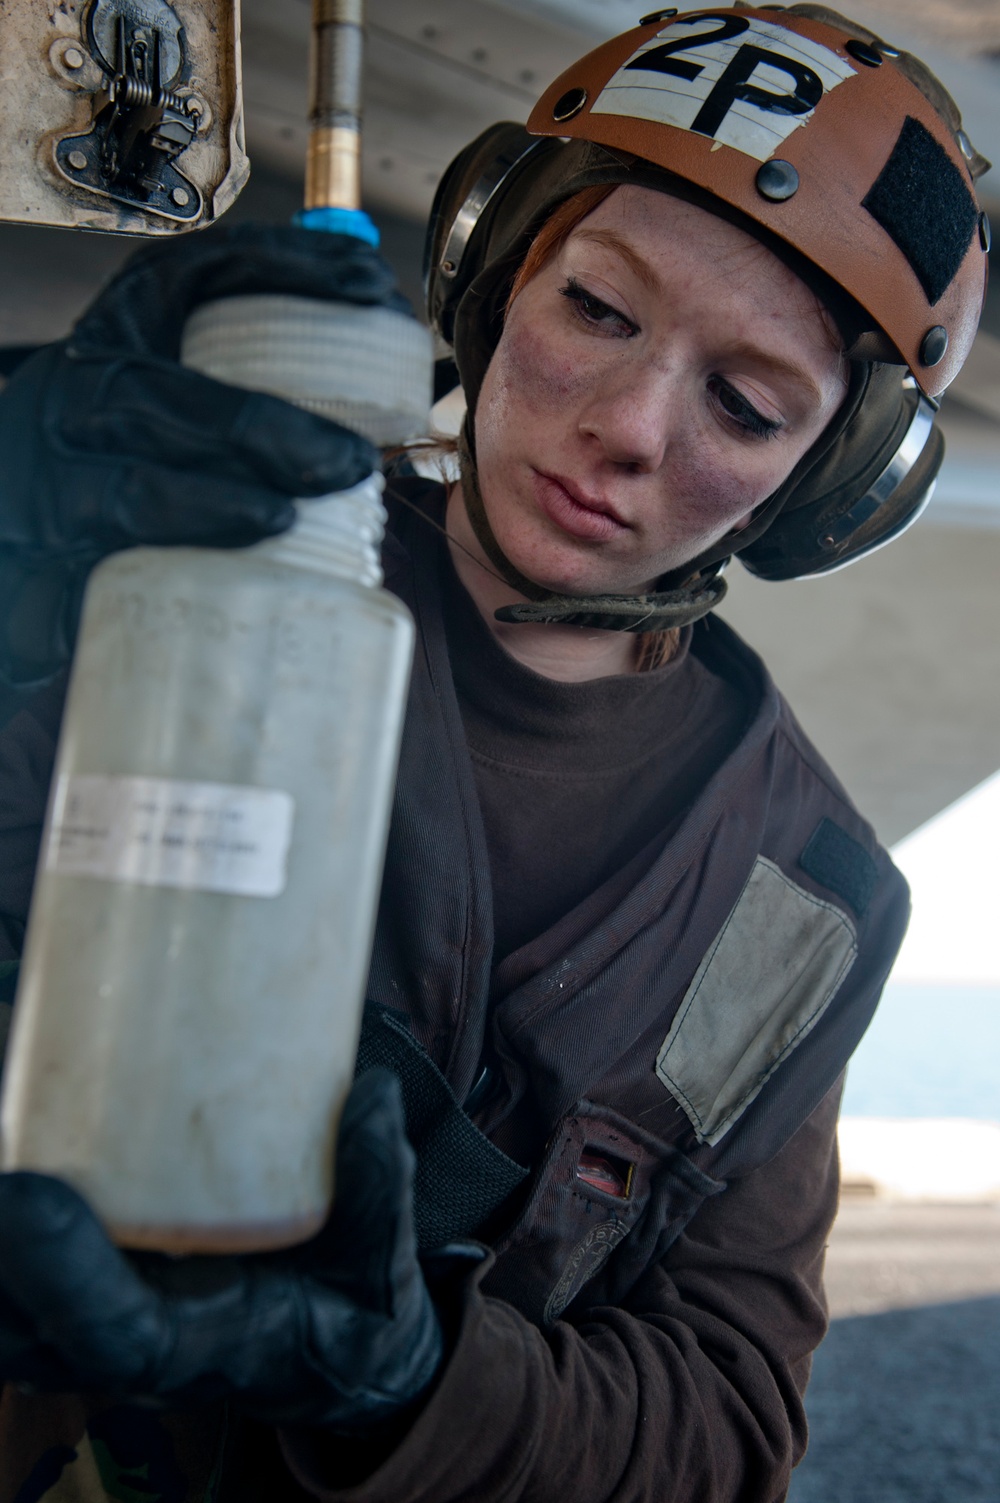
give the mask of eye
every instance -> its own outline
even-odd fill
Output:
[[[733,386],[721,377],[715,376],[709,380],[709,387],[728,419],[737,425],[748,436],[758,439],[766,439],[775,436],[783,426],[782,422],[766,418]]]
[[[587,325],[600,328],[620,337],[630,338],[638,332],[638,326],[623,314],[602,300],[586,291],[577,281],[570,279],[566,286],[561,289],[561,294],[573,304],[577,316]]]

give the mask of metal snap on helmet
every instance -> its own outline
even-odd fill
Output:
[[[830,572],[882,545],[914,521],[929,499],[943,456],[943,438],[934,423],[936,400],[961,368],[974,338],[985,295],[990,226],[975,197],[973,182],[989,165],[970,144],[954,102],[924,64],[821,5],[737,6],[729,10],[657,11],[573,64],[543,94],[524,127],[504,123],[489,130],[454,160],[438,191],[428,233],[425,271],[430,322],[453,348],[469,404],[468,443],[474,447],[474,408],[485,371],[499,338],[509,287],[536,233],[558,204],[593,184],[634,184],[682,196],[741,226],[770,248],[820,294],[839,326],[851,366],[846,400],[820,439],[747,526],[661,581],[656,595],[597,601],[555,596],[502,612],[509,620],[562,620],[642,631],[695,619],[721,598],[720,566],[734,552],[754,574],[773,580]]]

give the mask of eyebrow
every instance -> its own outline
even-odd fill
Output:
[[[822,406],[824,396],[813,377],[806,368],[796,362],[772,354],[748,343],[741,342],[730,348],[731,358],[745,359],[767,369],[780,376],[784,375],[792,378],[805,387],[817,406]]]
[[[617,254],[630,268],[642,284],[652,293],[662,293],[663,288],[659,278],[647,261],[613,230],[594,227],[578,229],[575,238],[588,240],[604,247]]]
[[[662,294],[663,286],[655,270],[633,247],[613,230],[595,227],[578,229],[575,238],[588,240],[614,252],[624,261],[642,284],[653,294]],[[770,353],[751,343],[741,341],[730,348],[731,358],[743,359],[764,367],[777,375],[790,377],[805,387],[817,406],[823,405],[823,394],[809,371],[798,363]]]

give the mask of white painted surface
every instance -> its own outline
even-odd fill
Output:
[[[903,1201],[954,1202],[1000,1202],[1000,1123],[962,1119],[908,1119],[844,1117],[838,1126],[842,1176],[845,1186],[871,1186],[879,1197]]]
[[[995,774],[894,847],[893,857],[910,884],[913,906],[911,924],[891,977],[893,983],[1000,985],[1000,928],[997,921],[1000,896],[997,855],[1000,844],[1000,774]]]

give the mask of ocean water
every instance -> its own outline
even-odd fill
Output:
[[[848,1067],[843,1114],[854,1116],[927,1117],[965,1117],[1000,1121],[1000,985],[889,982],[871,1025]]]

